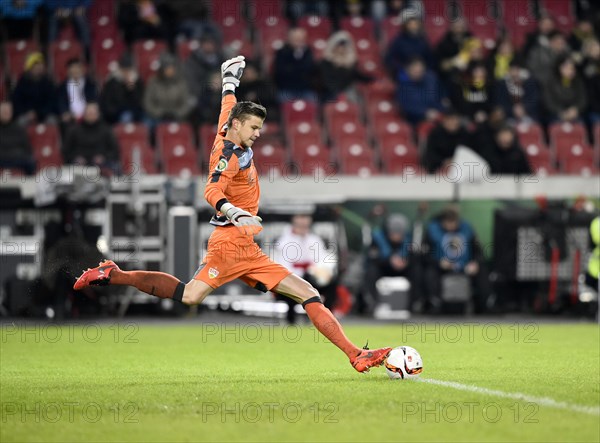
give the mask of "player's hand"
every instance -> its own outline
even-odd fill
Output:
[[[245,56],[238,56],[225,61],[221,66],[221,73],[223,88],[223,90],[227,90],[234,91],[236,87],[238,87],[240,83],[240,79],[243,73],[245,66]]]
[[[262,220],[259,216],[254,216],[248,212],[229,203],[224,203],[221,208],[221,212],[242,232],[246,235],[256,235],[262,231]]]

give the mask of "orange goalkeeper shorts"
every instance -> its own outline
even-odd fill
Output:
[[[224,227],[216,227],[208,241],[207,253],[193,279],[202,281],[215,289],[224,284],[238,278],[248,285],[264,292],[271,290],[286,277],[292,273],[281,265],[274,262],[265,254],[254,240],[252,236],[244,234],[232,224]]]

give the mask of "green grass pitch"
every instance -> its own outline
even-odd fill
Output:
[[[501,324],[475,320],[471,323],[413,323],[379,326],[347,325],[347,335],[360,346],[368,338],[371,347],[407,344],[419,350],[424,360],[422,379],[458,382],[464,389],[424,382],[390,381],[382,367],[364,375],[354,372],[344,355],[307,326],[295,328],[272,326],[261,320],[244,324],[192,323],[188,322],[147,323],[147,322],[31,326],[6,323],[2,325],[0,369],[1,442],[208,441],[358,441],[528,441],[600,441],[600,399],[599,326],[592,324]]]

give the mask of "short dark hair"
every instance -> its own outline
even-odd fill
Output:
[[[81,64],[82,62],[79,58],[75,57],[68,59],[68,61],[66,63],[67,68],[71,67],[73,65],[77,64]]]
[[[237,118],[242,123],[246,120],[251,116],[257,116],[263,120],[267,117],[267,112],[265,107],[259,104],[249,101],[243,101],[235,104],[230,113],[227,123],[228,128],[231,128],[232,120]]]

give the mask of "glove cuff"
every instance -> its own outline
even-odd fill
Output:
[[[226,203],[225,203],[221,206],[220,211],[221,212],[229,219],[228,212],[229,211],[234,208],[235,208],[235,206],[228,202]],[[225,85],[224,86],[225,88]]]

